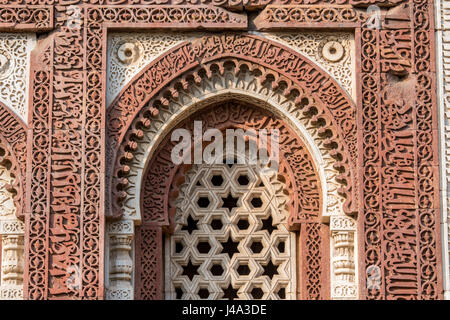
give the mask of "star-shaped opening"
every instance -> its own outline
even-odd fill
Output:
[[[238,289],[234,289],[230,283],[228,287],[229,288],[223,289],[224,294],[223,298],[227,299],[232,300],[236,298],[238,298],[237,291],[238,293]]]
[[[182,275],[184,276],[185,274],[192,282],[192,280],[195,275],[199,275],[198,271],[199,265],[193,265],[190,259],[188,263],[186,266],[183,266],[183,271]]]
[[[228,208],[229,212],[231,212],[233,208],[238,207],[237,204],[239,197],[235,198],[229,193],[227,197],[225,198],[222,197],[222,199],[223,203],[222,208]]]
[[[262,230],[267,230],[270,236],[271,235],[273,231],[277,229],[277,228],[273,226],[273,220],[271,215],[268,215],[270,216],[266,219],[262,219]]]
[[[238,248],[239,242],[234,242],[231,237],[231,234],[228,238],[227,242],[221,243],[221,244],[223,248],[221,252],[222,253],[227,253],[231,259],[234,254],[239,252]]]
[[[266,266],[263,266],[263,271],[264,269],[263,275],[267,275],[271,280],[273,277],[273,276],[278,274],[278,265],[274,265],[271,260],[270,260]]]
[[[197,225],[198,220],[194,220],[190,214],[187,220],[187,225],[183,226],[181,230],[187,230],[189,234],[193,234],[191,233],[195,230],[198,230]]]

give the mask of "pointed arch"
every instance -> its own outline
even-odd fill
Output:
[[[132,160],[143,131],[162,108],[167,107],[171,99],[177,99],[181,92],[187,89],[191,79],[198,84],[212,75],[216,69],[223,73],[227,62],[233,61],[235,72],[247,68],[258,73],[258,81],[271,83],[272,88],[282,88],[284,96],[294,100],[296,106],[316,124],[331,151],[337,160],[336,165],[340,173],[338,178],[345,186],[339,191],[346,196],[345,213],[356,214],[358,202],[356,168],[357,160],[356,107],[349,96],[328,74],[302,55],[278,43],[256,35],[230,35],[220,36],[206,36],[193,41],[183,43],[170,50],[139,73],[121,92],[112,104],[107,113],[107,160],[110,164],[107,176],[108,204],[107,213],[110,217],[119,218],[122,214],[120,203],[126,197],[129,169],[128,163]],[[308,101],[309,96],[314,102]]]
[[[133,229],[143,223],[140,205],[144,172],[149,165],[161,140],[173,126],[194,111],[216,102],[223,102],[234,97],[273,112],[292,125],[314,155],[323,189],[324,212],[331,211],[337,218],[343,212],[354,215],[358,210],[356,164],[356,109],[352,101],[328,74],[297,53],[276,43],[260,37],[243,35],[232,35],[223,37],[204,37],[190,43],[180,44],[149,65],[124,88],[108,110],[107,129],[107,180],[108,212],[111,219],[107,226],[107,260],[106,282],[108,299],[132,299],[134,295],[133,264],[133,239],[144,246],[151,256],[163,254],[158,242],[150,239],[162,239],[163,231],[160,225],[147,226],[135,234]],[[272,57],[271,64],[262,58],[253,58],[247,47],[255,46]],[[356,292],[356,286],[345,279],[338,286]],[[156,264],[145,270],[162,270],[162,259],[155,259]],[[153,298],[157,295],[154,287],[139,298]],[[210,55],[198,50],[204,46],[213,51],[221,46],[225,47]],[[130,265],[129,272],[118,272],[125,261]],[[347,241],[353,253],[354,240]],[[351,231],[343,230],[353,234],[356,230],[352,222]],[[351,266],[354,258],[351,253],[348,258]],[[160,277],[160,274],[149,274],[149,278]],[[239,43],[248,49],[237,49]],[[324,232],[312,228],[311,232]],[[164,228],[169,226],[166,220]],[[127,242],[127,249],[122,245]],[[332,276],[339,281],[339,277]]]
[[[299,299],[329,299],[329,263],[328,265],[329,247],[328,226],[321,221],[321,207],[323,203],[321,197],[320,180],[314,160],[301,139],[291,127],[276,115],[267,110],[253,106],[241,101],[232,99],[224,102],[210,104],[203,108],[196,109],[194,114],[183,120],[169,132],[165,134],[151,160],[143,179],[141,198],[142,221],[136,232],[136,253],[135,298],[140,299],[163,299],[163,272],[162,267],[163,251],[163,234],[170,234],[171,224],[173,225],[174,203],[177,198],[178,190],[183,181],[189,166],[175,165],[171,160],[171,151],[176,143],[170,141],[171,133],[178,128],[187,129],[192,135],[194,120],[203,121],[202,133],[211,128],[215,128],[221,131],[231,128],[250,129],[271,131],[276,128],[280,133],[280,164],[275,179],[285,185],[281,193],[287,194],[289,199],[286,208],[288,215],[283,224],[298,235],[295,247],[299,247],[296,265],[298,294],[293,294]],[[277,210],[274,214],[281,214]]]

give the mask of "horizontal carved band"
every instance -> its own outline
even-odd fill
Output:
[[[11,31],[15,30],[26,31],[45,31],[53,28],[53,7],[47,6],[15,6],[7,5],[9,6],[2,5],[0,8],[0,31]]]
[[[264,8],[255,20],[255,24],[259,30],[276,29],[303,28],[331,28],[356,27],[366,20],[366,15],[349,6],[308,6],[276,5],[272,5]]]

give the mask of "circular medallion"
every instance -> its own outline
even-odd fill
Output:
[[[121,44],[120,44],[117,50],[117,57],[120,62],[127,65],[132,64],[136,62],[140,59],[142,51],[142,47],[140,43],[136,42],[125,42]]]
[[[336,62],[343,58],[345,51],[344,47],[337,41],[328,41],[322,48],[322,56],[327,60],[331,62]]]

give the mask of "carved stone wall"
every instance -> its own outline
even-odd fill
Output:
[[[130,33],[126,34],[120,33],[113,33],[108,35],[107,68],[107,87],[106,104],[108,107],[126,83],[130,81],[138,72],[157,57],[167,50],[190,38],[188,34],[165,32],[167,33]]]
[[[355,67],[354,36],[352,33],[338,32],[298,32],[294,33],[288,32],[279,32],[277,33],[265,33],[267,37],[288,45],[298,52],[306,56],[329,73],[351,96],[355,98],[356,91],[354,87],[355,79]]]
[[[106,218],[120,219],[124,212],[122,202],[127,196],[130,164],[135,156],[143,130],[193,83],[198,87],[218,71],[222,75],[228,64],[235,64],[237,73],[247,68],[261,84],[269,83],[272,90],[280,90],[282,99],[293,99],[295,108],[317,131],[317,135],[333,159],[344,213],[358,218],[357,251],[341,249],[352,242],[352,231],[339,229],[332,232],[333,250],[339,258],[333,262],[333,277],[339,281],[352,281],[351,255],[360,262],[356,267],[360,299],[437,299],[442,298],[443,284],[440,216],[441,204],[440,197],[439,178],[446,182],[446,163],[439,169],[438,120],[436,88],[434,2],[427,0],[342,0],[234,1],[208,0],[198,4],[188,0],[134,1],[40,1],[6,0],[0,6],[0,32],[18,34],[26,32],[41,35],[31,56],[28,126],[12,111],[14,102],[7,107],[1,102],[0,139],[11,164],[10,173],[14,175],[13,198],[18,216],[25,219],[25,244],[24,297],[28,299],[102,299],[104,295],[105,234]],[[129,81],[107,109],[107,35],[112,32],[156,31],[163,33],[168,31],[206,32],[195,41],[183,41],[154,58]],[[330,77],[331,72],[301,55],[286,44],[269,39],[261,33],[302,32],[306,29],[312,33],[327,30],[354,34],[355,60],[354,104],[344,87]],[[130,280],[130,235],[118,232],[110,237],[115,262],[111,280],[120,286]],[[162,237],[161,230],[149,228],[136,235],[136,240],[150,254],[160,254],[155,237]],[[444,40],[437,45],[446,53],[446,1],[437,5],[437,17],[444,17],[438,27]],[[333,61],[341,48],[332,44],[324,45]],[[122,48],[126,61],[133,60],[134,46],[129,52],[126,45]],[[329,292],[344,296],[353,289],[330,288]],[[152,264],[153,276],[160,278],[162,267]],[[316,136],[305,129],[304,136]],[[294,123],[291,117],[284,117],[288,123]],[[377,4],[378,10],[368,9]]]

